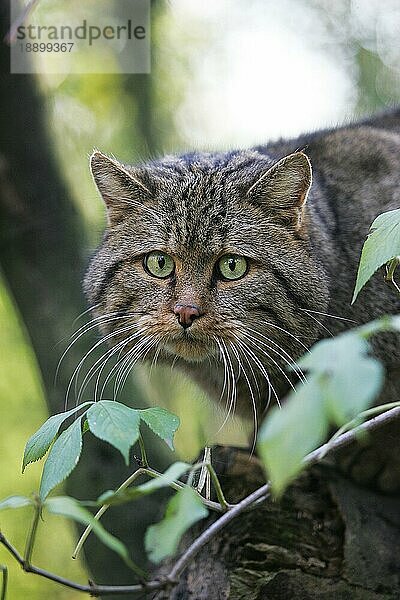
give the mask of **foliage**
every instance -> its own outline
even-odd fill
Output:
[[[362,251],[352,303],[354,303],[360,291],[376,271],[379,268],[385,265],[392,269],[392,276],[397,265],[400,259],[400,209],[381,213],[372,223],[369,234],[364,244]],[[391,261],[395,262],[390,265]]]
[[[23,460],[22,471],[24,471],[27,465],[40,459],[46,454],[64,421],[85,406],[91,404],[88,402],[75,407],[68,411],[51,416],[29,440],[26,445]]]
[[[165,472],[154,479],[140,485],[130,488],[114,492],[112,491],[105,492],[98,500],[101,503],[111,505],[127,502],[141,496],[149,494],[157,490],[170,485],[179,478],[191,468],[191,465],[181,462],[175,462]]]
[[[271,480],[275,495],[281,495],[291,480],[300,472],[304,465],[304,458],[325,439],[330,425],[341,426],[369,407],[378,395],[382,385],[384,376],[383,367],[380,362],[369,354],[371,348],[368,338],[380,332],[389,330],[400,331],[400,317],[386,317],[344,333],[334,338],[320,341],[297,363],[308,373],[307,380],[287,396],[283,410],[273,409],[265,421],[258,435],[258,450]]]
[[[0,331],[3,348],[0,364],[0,394],[2,405],[0,422],[1,450],[1,466],[0,499],[15,493],[27,496],[37,487],[41,472],[42,465],[38,462],[34,464],[21,476],[21,458],[26,441],[32,432],[47,418],[48,414],[38,369],[34,354],[29,344],[29,339],[20,317],[5,286],[4,280],[0,277]],[[47,524],[46,530],[39,532],[35,546],[35,560],[47,566],[52,571],[61,572],[67,577],[78,580],[85,578],[85,569],[81,560],[69,560],[76,533],[72,524],[64,519],[52,517]],[[55,600],[75,600],[82,597],[81,593],[65,588],[57,588],[53,582],[38,578],[28,578],[16,563],[10,563],[8,571],[9,587],[8,599],[19,600],[29,597],[29,600],[41,600],[47,596]],[[31,519],[30,510],[0,512],[0,530],[6,530],[8,535],[17,546],[24,546]],[[0,548],[0,563],[5,561],[5,552]],[[0,599],[1,597],[1,573],[0,575]]]
[[[148,426],[152,431],[167,443],[171,450],[174,450],[173,439],[175,433],[179,426],[179,419],[174,415],[165,409],[159,407],[157,408],[151,408],[140,410],[140,417]]]
[[[67,412],[61,413],[50,417],[34,435],[28,441],[24,452],[23,466],[42,458],[53,443],[44,467],[40,488],[40,496],[43,501],[50,491],[67,477],[75,467],[79,460],[82,446],[82,418],[86,413],[87,419],[87,426],[85,421],[84,430],[88,429],[97,437],[108,442],[120,451],[128,465],[129,463],[129,450],[139,439],[139,426],[141,419],[147,424],[151,424],[151,430],[171,447],[174,434],[179,425],[178,417],[161,408],[138,410],[127,407],[119,402],[103,400],[95,403],[89,402],[84,403]],[[57,433],[63,422],[79,410],[89,406],[56,440]]]
[[[284,410],[273,410],[262,426],[258,438],[258,450],[272,482],[272,486],[276,495],[282,494],[288,484],[304,467],[304,460],[309,452],[317,447],[325,438],[331,424],[342,426],[370,406],[379,393],[384,379],[383,366],[379,361],[370,355],[371,346],[368,340],[371,336],[386,330],[400,331],[400,318],[395,316],[382,318],[332,338],[320,341],[297,362],[308,374],[307,381],[290,393],[286,400]],[[400,256],[400,209],[381,214],[373,221],[362,251],[353,298],[353,303],[363,287],[380,266],[389,265],[390,282],[398,289],[392,278]]]
[[[11,509],[17,509],[29,506],[33,507],[37,514],[42,514],[45,509],[50,513],[68,518],[84,525],[90,525],[92,530],[105,545],[121,556],[125,563],[141,575],[143,574],[130,559],[128,551],[122,542],[109,533],[104,528],[80,502],[70,497],[53,497],[42,502],[39,498],[31,498],[19,496],[11,496],[0,502],[0,510]]]
[[[108,442],[121,452],[127,465],[129,464],[129,450],[138,439],[139,435],[140,414],[135,410],[117,402],[109,401],[101,401],[93,404],[89,409],[87,413],[87,418],[89,429],[94,435],[103,440]]]
[[[145,543],[146,548],[152,561],[156,563],[160,562],[165,558],[175,553],[182,535],[188,529],[196,522],[206,517],[208,513],[200,498],[192,488],[188,487],[184,487],[175,494],[169,501],[164,518],[161,522],[151,526],[146,532]]]
[[[99,520],[109,507],[131,501],[168,486],[176,492],[168,502],[163,520],[147,528],[145,545],[150,559],[156,564],[174,554],[184,533],[194,524],[208,515],[208,508],[226,513],[195,541],[164,582],[151,582],[154,590],[170,584],[199,546],[223,524],[265,496],[271,487],[276,497],[280,496],[289,484],[323,447],[329,428],[333,425],[340,428],[326,448],[332,448],[340,434],[351,428],[358,432],[361,421],[386,407],[366,411],[378,396],[384,380],[383,366],[372,354],[371,337],[386,331],[400,332],[400,316],[386,316],[329,339],[317,343],[297,363],[307,375],[306,380],[287,396],[282,409],[274,408],[268,415],[258,434],[258,452],[271,481],[236,505],[230,505],[226,502],[217,476],[209,460],[193,465],[176,461],[162,474],[149,467],[140,429],[142,421],[172,449],[174,436],[179,426],[179,418],[163,408],[133,409],[115,401],[86,402],[66,412],[50,417],[27,442],[23,462],[23,468],[49,454],[43,468],[39,497],[11,496],[0,502],[0,510],[30,507],[35,511],[24,558],[12,551],[22,565],[29,565],[40,515],[45,512],[61,515],[87,526],[74,555],[92,531],[130,566],[143,581],[145,574],[131,561],[127,547],[103,528]],[[141,453],[140,467],[116,490],[102,494],[95,505],[100,507],[94,517],[82,503],[70,497],[47,497],[54,487],[70,474],[80,459],[83,436],[87,431],[114,446],[128,463],[131,449],[138,441]],[[354,298],[379,266],[389,263],[400,251],[396,234],[400,221],[400,210],[381,215],[374,222],[363,249]],[[211,478],[219,502],[215,503],[204,497],[192,487],[193,475],[199,468]],[[138,485],[131,485],[142,475],[150,479]],[[4,591],[7,579],[7,572],[2,567]],[[186,473],[188,477],[186,483],[180,480]],[[392,277],[395,268],[390,265]]]
[[[44,466],[39,493],[41,499],[44,500],[52,489],[66,478],[72,471],[78,462],[81,453],[82,445],[81,420],[77,419],[57,439],[51,449]]]

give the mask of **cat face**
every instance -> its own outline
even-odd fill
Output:
[[[226,154],[195,154],[182,157],[171,157],[140,167],[125,167],[98,152],[93,154],[91,162],[93,176],[107,207],[108,223],[103,241],[91,262],[85,280],[85,289],[103,332],[115,347],[132,356],[132,361],[160,357],[167,361],[201,365],[229,357],[233,370],[247,362],[255,380],[265,380],[267,373],[281,375],[283,368],[315,341],[319,326],[307,311],[327,309],[327,288],[308,239],[308,218],[304,203],[311,184],[311,165],[303,153],[295,153],[276,163],[255,151]]]

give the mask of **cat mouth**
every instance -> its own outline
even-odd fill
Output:
[[[183,359],[189,362],[200,362],[214,355],[215,351],[213,347],[208,341],[200,339],[184,334],[184,335],[170,339],[166,342],[164,344],[165,349],[168,353]]]

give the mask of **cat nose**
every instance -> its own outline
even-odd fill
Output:
[[[174,308],[174,314],[177,316],[179,324],[185,329],[192,325],[193,321],[201,315],[199,307],[193,304],[183,304],[177,303]]]

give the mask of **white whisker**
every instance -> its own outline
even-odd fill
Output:
[[[122,330],[117,330],[100,339],[88,350],[84,356],[80,361],[74,371],[71,377],[67,388],[66,395],[66,403],[67,403],[72,384],[75,378],[79,377],[80,371],[85,361],[92,352],[102,344],[112,337],[119,334],[129,330],[135,325],[133,323],[128,327],[122,328]]]
[[[113,389],[113,397],[116,398],[118,396],[121,384],[124,379],[125,373],[129,371],[130,360],[135,360],[136,356],[139,356],[142,349],[148,344],[147,338],[141,340],[125,354],[121,361],[117,364],[109,374],[105,383],[104,388],[108,380],[110,379],[114,372],[114,370],[116,371],[114,384]],[[143,335],[142,331],[140,335]]]
[[[119,352],[121,352],[125,347],[127,345],[139,337],[139,333],[136,332],[116,344],[103,353],[101,357],[94,363],[85,376],[84,380],[81,384],[77,398],[78,403],[90,381],[97,371],[101,371],[99,373],[94,392],[94,400],[97,401],[98,382],[102,372],[110,358]],[[132,330],[131,326],[127,331]],[[77,377],[80,376],[78,372]]]
[[[73,324],[73,325],[85,315],[90,312],[94,310],[100,306],[100,303],[98,303],[92,306],[91,306],[81,313],[74,319]]]
[[[63,353],[58,363],[55,373],[55,383],[57,380],[58,375],[62,362],[67,354],[76,342],[84,335],[89,331],[94,328],[98,328],[100,320],[104,320],[104,322],[100,324],[104,325],[119,319],[124,319],[133,316],[137,315],[134,313],[129,313],[126,315],[122,316],[117,313],[111,313],[98,317],[97,317],[79,328],[75,333],[70,336],[71,342]]]
[[[272,327],[277,329],[281,331],[293,339],[300,345],[308,352],[310,351],[308,346],[307,346],[296,336],[290,332],[283,328],[272,323],[268,321],[263,321],[264,324]]]
[[[301,381],[306,382],[307,380],[306,376],[302,370],[292,356],[288,353],[278,344],[276,342],[265,336],[258,331],[254,329],[248,327],[247,330],[250,331],[257,336],[261,337],[262,339],[257,338],[257,342],[263,346],[264,346],[279,356],[288,366],[292,368]],[[266,340],[270,343],[277,347],[280,350],[277,350],[262,340]],[[254,339],[245,332],[242,333],[249,339],[251,340]]]
[[[329,335],[333,337],[333,333],[319,320],[313,315],[311,313],[307,313],[309,317],[313,319],[315,321],[325,330],[326,330]]]
[[[357,324],[359,323],[355,320],[343,317],[336,315],[334,315],[327,313],[319,311],[308,309],[299,308],[299,310],[301,310],[308,313],[313,313],[321,315],[330,318],[344,321],[354,323],[352,324]]]
[[[245,369],[241,362],[239,354],[233,343],[231,347],[237,359],[238,363],[242,368],[241,371],[245,379],[250,393],[252,403],[254,426],[253,437],[253,441],[251,453],[253,453],[255,448],[258,430],[257,406],[253,391],[248,377]],[[254,379],[257,383],[257,381],[252,370]],[[250,363],[248,363],[250,368],[251,368]],[[248,358],[245,356],[246,360]]]
[[[245,335],[248,342],[246,345],[249,352],[251,351],[248,344],[250,344],[261,353],[270,361],[273,363],[286,380],[292,389],[295,391],[295,387],[293,383],[283,369],[275,359],[271,357],[271,356],[265,349],[261,347],[255,342],[253,338],[242,333],[242,335]]]
[[[149,351],[157,345],[155,340],[156,336],[153,336],[149,339],[145,340],[145,343],[139,348],[137,353],[133,356],[131,361],[128,364],[124,371],[124,373],[120,380],[117,388],[115,388],[114,398],[117,398],[120,392],[124,386],[127,379],[129,375],[133,368],[139,360],[144,361]]]
[[[237,398],[237,388],[235,375],[233,366],[229,351],[226,344],[224,340],[220,339],[220,341],[225,351],[225,356],[227,361],[228,371],[230,375],[232,384],[232,389],[230,389],[229,379],[228,377],[228,381],[229,397],[227,394],[227,404],[226,402],[227,413],[222,424],[218,430],[217,433],[221,431],[230,417],[231,413],[234,414]]]
[[[121,355],[126,347],[135,340],[140,337],[141,333],[142,332],[138,331],[119,342],[114,348],[114,351],[109,354],[109,356],[106,356],[101,367],[97,369],[98,373],[95,386],[94,395],[95,402],[98,397],[100,401],[104,394],[105,389],[108,382],[112,376],[114,372],[125,358],[125,354],[121,359]],[[117,363],[112,367],[104,381],[99,395],[97,396],[101,378],[103,371],[111,357],[115,355],[118,351]]]
[[[214,336],[214,339],[217,344],[219,348],[220,356],[222,359],[223,364],[224,368],[224,376],[223,385],[219,400],[220,404],[223,399],[224,394],[226,388],[228,375],[227,374],[227,364],[224,352],[224,350],[216,336]]]
[[[280,406],[280,402],[279,398],[271,381],[268,373],[265,369],[264,365],[260,361],[254,353],[249,347],[243,339],[237,338],[236,340],[238,345],[243,347],[251,356],[268,383],[270,387],[272,392],[274,395],[277,402],[278,406]]]

